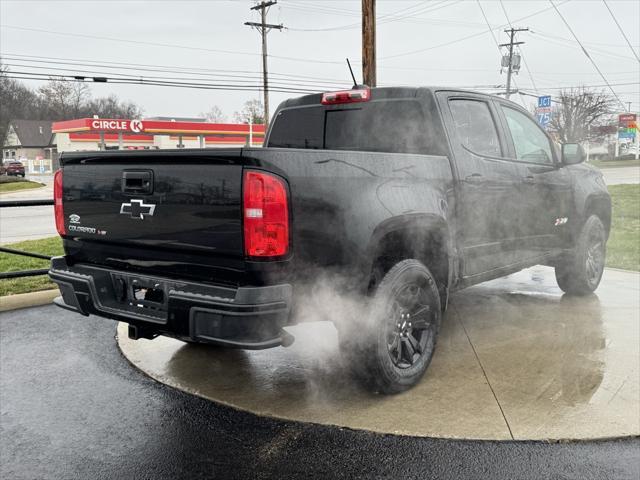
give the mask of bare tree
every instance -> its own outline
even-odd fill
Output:
[[[255,100],[250,100],[245,103],[241,112],[235,112],[234,117],[237,122],[241,123],[264,124],[264,110],[262,102]]]
[[[138,118],[142,117],[142,111],[136,104],[119,100],[115,95],[92,99],[89,87],[84,83],[71,81],[61,78],[53,78],[46,84],[35,91],[29,88],[19,81],[11,77],[9,69],[0,64],[0,144],[4,144],[9,122],[15,119],[38,120],[66,120],[76,118],[89,117],[96,115],[105,118]]]
[[[7,76],[8,69],[0,64],[0,145],[3,145],[7,134],[9,123],[12,119],[31,119],[38,120],[42,119],[39,99],[35,93],[20,82]]]
[[[205,118],[208,122],[217,123],[224,123],[226,120],[226,116],[220,107],[213,105],[208,112],[202,112],[200,115]]]
[[[114,95],[108,95],[110,96],[93,99],[84,106],[84,112],[82,116],[88,116],[90,117],[96,115],[103,118],[123,118],[134,119],[142,117],[142,111],[135,103],[121,101]]]
[[[38,93],[41,98],[42,103],[48,107],[50,119],[58,119],[77,118],[80,116],[83,106],[85,106],[91,95],[88,86],[81,82],[74,82],[61,78],[51,78],[49,82],[38,89]]]
[[[590,129],[608,122],[613,111],[615,103],[611,96],[601,91],[590,90],[584,87],[561,91],[558,106],[554,108],[550,123],[551,130],[555,132],[562,143],[583,142],[591,136]]]

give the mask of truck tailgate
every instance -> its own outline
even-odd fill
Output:
[[[123,263],[131,266],[142,265],[148,259],[154,259],[154,270],[163,271],[162,265],[209,263],[212,258],[243,259],[241,204],[242,172],[241,149],[202,153],[176,152],[126,152],[73,155],[63,157],[63,201],[66,231],[69,239],[68,252],[97,263]]]

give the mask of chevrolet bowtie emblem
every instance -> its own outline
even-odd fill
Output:
[[[120,214],[128,214],[131,218],[143,220],[145,216],[154,216],[155,206],[154,204],[145,204],[143,200],[136,199],[132,199],[129,203],[122,203],[120,211]]]

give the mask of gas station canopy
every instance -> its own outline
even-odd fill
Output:
[[[95,143],[99,149],[139,149],[182,148],[191,147],[195,148],[241,146],[262,146],[265,130],[263,124],[236,124],[146,119],[122,119],[82,118],[52,123],[52,131],[57,137],[58,152],[96,149],[86,143]]]

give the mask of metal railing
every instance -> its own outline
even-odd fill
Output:
[[[0,201],[0,208],[30,207],[35,206],[49,206],[54,205],[54,201],[51,198],[47,200],[18,200]],[[48,269],[33,269],[31,270],[27,270],[7,272],[0,272],[0,280],[25,277],[44,275],[48,273]],[[47,260],[51,260],[51,257],[43,254],[18,250],[6,247],[0,246],[0,252],[29,257]]]

